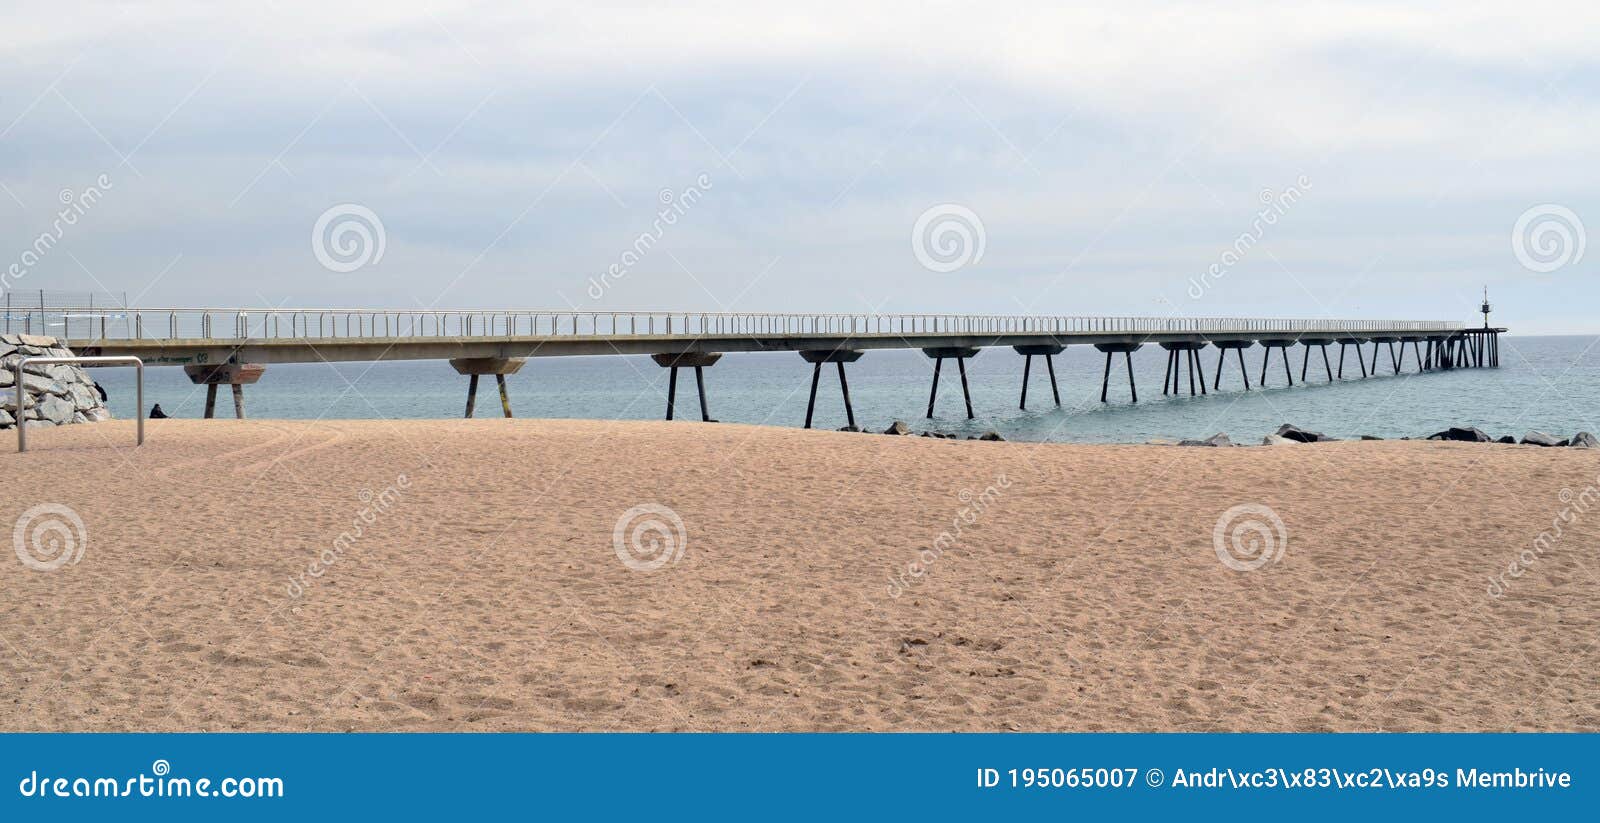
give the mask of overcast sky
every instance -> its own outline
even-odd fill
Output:
[[[1599,332],[1597,252],[1585,253],[1582,221],[1600,226],[1595,137],[1600,134],[1600,8],[1593,4],[1143,3],[1120,1],[1089,9],[1011,3],[811,3],[761,11],[756,3],[103,3],[5,3],[0,52],[0,273],[19,296],[50,290],[125,292],[135,304],[1040,313],[1471,319],[1486,284],[1502,324],[1527,332]]]

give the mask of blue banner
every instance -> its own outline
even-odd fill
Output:
[[[392,815],[403,818],[477,815],[602,818],[811,819],[840,817],[1105,816],[1127,814],[1179,814],[1189,819],[1268,813],[1349,820],[1353,814],[1490,816],[1495,815],[1592,814],[1597,805],[1595,735],[1083,735],[917,734],[890,735],[158,734],[0,734],[0,820],[67,819],[252,819]]]

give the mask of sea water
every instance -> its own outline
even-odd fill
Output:
[[[1222,390],[1191,397],[1185,368],[1177,396],[1161,394],[1167,352],[1152,344],[1133,355],[1139,402],[1131,403],[1122,355],[1113,355],[1108,402],[1099,401],[1105,356],[1090,346],[1073,346],[1054,358],[1062,405],[1055,406],[1043,357],[1034,357],[1027,410],[1018,408],[1024,358],[1008,348],[988,348],[965,363],[975,417],[967,420],[955,360],[944,361],[934,418],[925,418],[934,362],[916,350],[872,350],[846,368],[857,424],[875,431],[901,419],[914,428],[968,436],[995,429],[1009,440],[1136,443],[1159,438],[1198,438],[1225,431],[1239,442],[1255,443],[1285,421],[1334,436],[1420,437],[1452,425],[1475,425],[1497,436],[1540,429],[1564,436],[1580,429],[1600,433],[1600,338],[1587,336],[1501,336],[1501,367],[1417,373],[1414,351],[1407,345],[1403,373],[1394,374],[1387,346],[1378,355],[1378,376],[1360,380],[1354,347],[1347,352],[1343,380],[1328,381],[1319,349],[1312,349],[1304,383],[1300,376],[1305,349],[1288,349],[1293,388],[1289,386],[1276,350],[1261,388],[1262,348],[1244,350],[1252,390],[1244,392],[1236,356],[1230,350],[1222,367]],[[245,387],[247,416],[256,418],[323,419],[462,417],[468,380],[443,361],[395,361],[372,363],[272,364],[257,384]],[[669,372],[643,356],[535,357],[507,380],[513,411],[519,418],[662,419],[665,413]],[[798,428],[804,421],[813,367],[793,353],[732,353],[704,371],[711,416],[722,421]],[[153,366],[147,369],[146,404],[158,403],[172,417],[201,417],[206,389],[192,385],[179,367]],[[835,366],[825,364],[818,389],[814,427],[831,429],[847,425]],[[133,414],[133,371],[119,368],[95,370],[117,417]],[[677,420],[700,420],[693,369],[682,369],[677,386]],[[501,415],[494,379],[481,378],[477,417]],[[1208,388],[1216,377],[1218,349],[1200,352]],[[232,397],[225,385],[218,394],[217,415],[232,417]],[[1339,346],[1327,348],[1337,370]],[[1371,344],[1363,349],[1370,369]]]

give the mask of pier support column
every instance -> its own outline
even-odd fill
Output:
[[[209,420],[214,417],[218,388],[225,384],[231,386],[234,403],[236,419],[245,419],[243,386],[258,382],[265,369],[265,365],[226,363],[213,365],[185,365],[184,371],[194,385],[205,385],[207,390],[204,417]]]
[[[1105,372],[1103,377],[1101,398],[1101,402],[1107,402],[1107,397],[1112,357],[1115,352],[1124,354],[1132,402],[1137,403],[1137,393],[1133,369],[1131,363],[1131,353],[1142,348],[1142,343],[1096,343],[1095,347],[1106,354]]]
[[[810,391],[804,428],[811,429],[816,397],[823,363],[835,363],[847,416],[848,429],[857,430],[846,378],[845,364],[857,361],[864,352],[852,350],[801,350],[800,354],[805,361],[814,365]]]
[[[506,375],[515,374],[524,366],[525,358],[498,358],[484,357],[482,358],[454,358],[449,361],[452,367],[460,374],[469,376],[468,392],[464,418],[472,418],[475,413],[476,398],[480,376],[490,374],[495,376],[501,401],[503,416],[508,419],[513,417],[505,379]]]
[[[688,352],[651,355],[653,360],[659,366],[670,369],[667,405],[665,420],[673,420],[675,415],[675,400],[678,372],[679,368],[694,368],[696,383],[701,413],[703,422],[716,422],[709,415],[703,372],[704,368],[714,365],[722,357],[721,353]]]
[[[1361,346],[1366,342],[1366,338],[1351,338],[1339,338],[1337,341],[1341,347],[1339,357],[1338,378],[1343,380],[1343,371],[1345,359],[1346,347],[1352,345],[1356,346],[1356,361],[1361,370],[1361,376],[1364,378],[1368,376],[1362,352]]]
[[[1254,340],[1220,340],[1211,342],[1219,349],[1219,355],[1213,387],[1214,390],[1220,390],[1220,379],[1227,351],[1234,349],[1245,391],[1249,390],[1248,372],[1243,355],[1243,350],[1254,346]]]
[[[1025,356],[1025,363],[1019,408],[1025,411],[1031,365],[1034,356],[1043,356],[1048,369],[1055,404],[1058,408],[1061,404],[1057,382],[1053,366],[1053,356],[1061,353],[1065,349],[1065,345],[1045,344],[1013,345],[1016,352]]]
[[[974,419],[965,367],[965,360],[978,354],[979,349],[960,347],[936,347],[921,349],[925,355],[936,360],[927,413],[928,419],[933,417],[941,367],[943,359],[952,358],[956,360],[959,370],[967,418]]]
[[[1181,370],[1187,365],[1190,397],[1196,395],[1196,373],[1200,372],[1198,383],[1199,394],[1207,393],[1203,370],[1198,352],[1209,344],[1204,341],[1167,341],[1159,344],[1162,348],[1167,350],[1169,363],[1168,380],[1164,387],[1163,394],[1167,394],[1170,386],[1171,394],[1177,394],[1181,392],[1179,379]]]
[[[1287,349],[1298,341],[1292,339],[1263,339],[1258,342],[1264,347],[1264,353],[1259,384],[1265,389],[1266,385],[1267,371],[1273,349],[1279,349],[1285,372],[1285,376],[1289,386],[1294,386],[1291,368],[1287,357]]]

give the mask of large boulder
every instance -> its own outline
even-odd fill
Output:
[[[1562,447],[1568,445],[1569,440],[1563,438],[1559,439],[1543,431],[1531,430],[1522,437],[1521,444],[1545,447]]]
[[[1595,436],[1585,431],[1576,433],[1570,440],[1568,446],[1579,448],[1600,448],[1600,440],[1597,440]]]
[[[17,409],[16,365],[25,357],[34,356],[69,357],[73,354],[57,338],[24,334],[0,335],[0,429],[15,426],[20,418],[26,423],[43,427],[97,421],[111,418],[91,377],[79,365],[29,363],[23,366],[22,391],[26,398],[24,411]]]
[[[1433,440],[1463,442],[1476,442],[1483,443],[1492,442],[1493,438],[1485,432],[1475,427],[1452,427],[1446,430],[1431,435],[1426,439]]]
[[[1302,443],[1325,442],[1335,440],[1323,434],[1306,430],[1287,423],[1280,426],[1275,433],[1276,436]]]
[[[989,430],[976,438],[981,441],[992,441],[996,442],[1005,441],[1005,438],[997,432],[993,430]]]
[[[73,422],[73,416],[76,411],[71,401],[50,394],[41,399],[37,406],[38,418],[59,425],[66,425]]]
[[[1268,446],[1297,445],[1303,442],[1274,434],[1268,434],[1263,439],[1262,444]]]
[[[905,422],[896,420],[883,432],[884,434],[905,436],[909,435],[913,432]]]
[[[1223,433],[1218,433],[1206,439],[1186,439],[1179,442],[1178,445],[1183,446],[1210,447],[1230,447],[1235,445],[1227,435]]]

